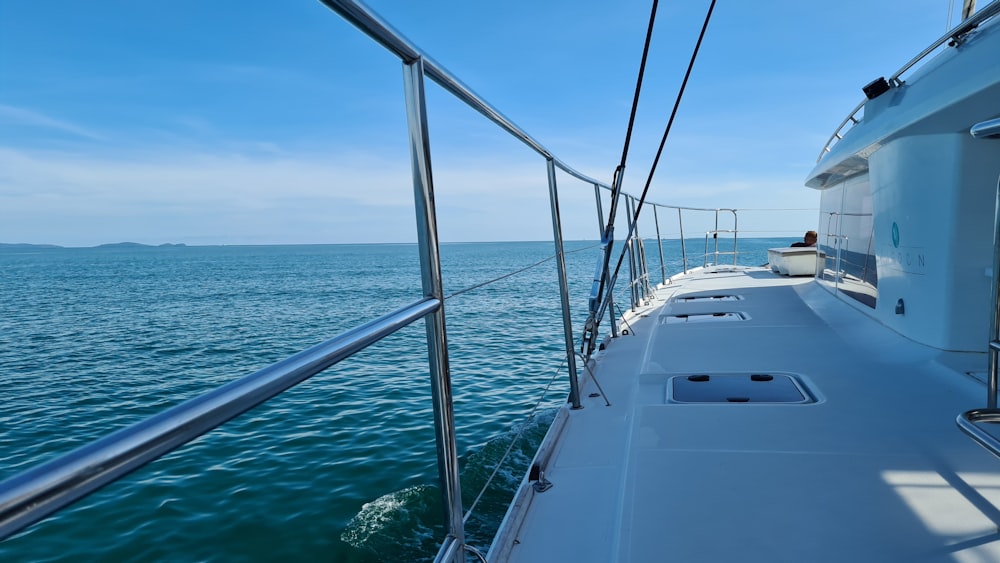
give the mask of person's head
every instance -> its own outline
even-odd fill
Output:
[[[810,230],[806,232],[803,239],[806,244],[813,246],[817,243],[818,239],[818,232]]]

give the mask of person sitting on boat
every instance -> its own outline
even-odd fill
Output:
[[[818,232],[810,230],[805,233],[804,237],[802,242],[797,242],[792,244],[791,247],[815,247],[817,243],[818,237]]]

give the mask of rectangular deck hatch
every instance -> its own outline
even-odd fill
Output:
[[[748,317],[745,313],[737,312],[716,312],[714,313],[704,313],[682,314],[669,315],[663,316],[660,320],[661,324],[692,323],[725,322],[745,321]]]
[[[742,374],[696,374],[671,377],[668,386],[668,402],[683,403],[789,403],[795,404],[812,403],[816,400],[794,377],[784,374],[762,373],[744,373]]]
[[[741,300],[743,297],[736,295],[705,295],[701,296],[678,297],[675,301],[681,303],[698,303],[729,302]]]

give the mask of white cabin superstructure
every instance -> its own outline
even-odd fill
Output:
[[[834,146],[809,175],[806,185],[823,190],[819,243],[827,252],[829,273],[823,279],[835,287],[877,289],[877,300],[867,300],[879,322],[913,340],[943,350],[984,351],[989,325],[990,270],[992,266],[997,179],[1000,174],[1000,143],[970,136],[970,127],[1000,114],[1000,26],[992,24],[973,29],[902,81],[893,78],[888,90],[863,104],[864,117]],[[848,279],[832,277],[832,272],[847,273]],[[895,313],[901,299],[906,314]],[[856,267],[837,267],[838,252],[842,263]]]

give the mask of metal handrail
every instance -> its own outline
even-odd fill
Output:
[[[1000,136],[1000,118],[999,118],[977,123],[970,128],[970,134],[975,138],[986,138]]]
[[[992,268],[991,299],[992,308],[990,320],[990,331],[988,349],[989,354],[988,361],[987,408],[997,408],[998,380],[1000,376],[1000,337],[1000,179],[998,179],[995,200],[994,251]]]
[[[705,232],[705,249],[703,255],[703,267],[708,267],[708,257],[713,256],[714,260],[713,264],[719,266],[719,255],[733,255],[733,265],[736,266],[739,252],[735,246],[735,242],[739,232],[735,230],[722,229],[724,230],[714,230]],[[718,245],[718,233],[732,233],[734,237],[734,249],[730,251],[719,250]],[[715,241],[716,246],[713,251],[709,252],[709,239],[710,235]]]
[[[551,159],[554,165],[574,178],[611,192],[612,186],[581,173],[554,155],[543,145],[480,96],[427,54],[412,43],[405,36],[359,2],[351,0],[320,0],[350,23],[406,62],[422,58],[425,75],[474,110],[480,113],[545,158]],[[658,203],[647,199],[645,203],[668,209],[695,211],[726,211],[735,212],[735,209],[686,207]]]
[[[660,261],[661,278],[664,284],[668,283],[662,244],[662,236],[658,208],[677,210],[677,220],[681,249],[682,271],[685,273],[689,271],[683,215],[683,211],[690,211],[714,213],[716,228],[706,232],[706,247],[702,266],[706,266],[708,256],[715,256],[716,264],[720,255],[733,255],[733,265],[738,264],[739,250],[739,233],[757,233],[762,232],[775,233],[784,231],[746,231],[739,228],[739,211],[798,211],[817,210],[812,208],[769,208],[765,209],[753,208],[707,208],[660,204],[648,200],[644,203],[652,206]],[[641,261],[636,266],[637,273],[631,277],[627,288],[640,288],[650,295],[654,294],[645,257],[644,250],[640,249]],[[733,249],[728,251],[719,250],[718,245],[711,253],[708,249],[707,236],[714,234],[733,233]],[[592,285],[590,299],[591,309],[597,311],[594,316],[599,319],[606,308],[599,303],[597,294],[600,286],[601,261],[599,261]],[[718,229],[719,213],[731,213],[733,217],[733,225],[731,229]],[[638,240],[643,241],[636,231],[631,235]],[[625,193],[626,205],[632,199]],[[603,223],[599,219],[598,225],[601,229]],[[645,284],[638,283],[641,279]]]
[[[978,409],[968,411],[961,414],[957,417],[956,422],[960,429],[984,448],[989,451],[995,456],[1000,457],[1000,441],[996,437],[979,427],[977,423],[996,423],[1000,422],[1000,409],[992,408]]]
[[[987,399],[985,409],[970,410],[958,416],[957,423],[960,429],[996,456],[1000,457],[1000,440],[976,426],[976,422],[1000,422],[1000,411],[997,407],[998,399],[998,379],[1000,379],[1000,178],[998,178],[995,194],[994,225],[994,234],[991,293],[991,308],[988,348]],[[970,132],[974,137],[981,138],[991,137],[991,135],[976,135],[977,128],[991,122],[984,122],[974,126]]]
[[[441,301],[427,298],[362,325],[279,362],[78,449],[56,459],[3,481],[0,485],[0,539],[4,539],[54,512],[175,449],[307,379],[408,325],[440,309]]]
[[[1000,0],[995,0],[983,8],[938,39],[908,62],[888,79],[888,83],[895,87],[901,85],[900,77],[923,59],[946,43],[955,42],[960,42],[962,36],[973,30],[986,20],[1000,13]],[[826,143],[815,161],[820,162],[826,154],[830,152],[833,145],[843,138],[842,131],[848,122],[852,122],[852,127],[861,121],[855,117],[864,107],[868,100],[864,99],[858,104],[838,126]]]
[[[646,204],[654,205],[662,208],[689,211],[721,212],[728,212],[735,213],[741,210],[734,208],[704,208],[685,206],[670,205],[657,203],[647,200]],[[745,212],[750,209],[744,209]]]
[[[446,521],[446,537],[435,561],[458,561],[466,547],[462,519],[462,506],[448,361],[443,299],[424,88],[424,78],[429,78],[547,159],[557,258],[570,377],[571,400],[579,406],[574,348],[570,331],[566,275],[555,180],[555,167],[578,179],[606,189],[610,187],[584,175],[557,159],[544,147],[436,63],[361,3],[347,0],[321,0],[330,8],[402,59],[420,261],[424,299],[350,331],[271,366],[0,483],[0,540],[203,434],[418,319],[427,318],[427,345],[439,469]]]
[[[661,277],[663,283],[667,283],[667,276],[665,266],[665,262],[662,245],[662,238],[660,230],[658,215],[656,206],[653,206],[653,210],[654,222],[657,235],[657,239],[660,263]]]
[[[413,185],[422,290],[425,296],[444,300],[437,228],[429,134],[424,83],[425,73],[422,59],[404,62],[403,76],[408,135]],[[426,318],[426,342],[430,377],[436,450],[446,541],[440,552],[445,553],[450,542],[463,546],[465,542],[463,521],[461,517],[462,503],[445,323],[445,315],[443,306]],[[440,557],[436,561],[458,562],[458,556]]]
[[[622,252],[629,254],[629,282],[626,286],[629,292],[633,312],[641,302],[646,303],[655,295],[649,280],[648,266],[642,240],[638,233],[638,226],[633,224],[634,210],[631,206],[634,202],[634,197],[624,193],[626,203],[629,234],[624,242]],[[738,258],[738,240],[739,210],[735,208],[704,208],[659,204],[648,200],[644,203],[653,206],[657,233],[657,239],[660,251],[663,282],[667,283],[666,273],[663,264],[662,242],[656,207],[677,210],[683,268],[684,273],[688,272],[688,265],[683,224],[683,210],[715,213],[716,232],[733,232],[733,251],[720,251],[716,245],[715,251],[716,261],[719,254],[733,254],[733,264],[736,265]],[[606,311],[613,308],[609,307],[614,294],[617,276],[603,270],[608,247],[604,246],[598,261],[588,301],[590,314],[583,331],[584,355],[589,355],[593,350],[598,326]],[[733,214],[733,230],[718,230],[719,215],[722,211]],[[601,295],[602,279],[611,276]],[[616,336],[612,318],[612,336]],[[704,256],[707,265],[707,250]]]
[[[421,318],[427,320],[427,342],[438,453],[438,463],[447,515],[447,534],[437,560],[457,560],[465,547],[461,519],[461,499],[454,434],[438,247],[423,87],[424,78],[429,78],[547,159],[554,233],[556,243],[564,323],[569,317],[557,194],[555,188],[555,167],[598,188],[612,188],[572,169],[436,63],[363,5],[350,0],[322,0],[325,4],[403,60],[408,124],[414,182],[414,194],[424,299],[351,330],[282,361],[212,391],[0,483],[0,540],[10,535],[202,435]],[[578,404],[571,329],[565,327],[571,378],[571,400]],[[648,272],[640,239],[638,250],[643,262],[639,278],[648,292]],[[669,209],[717,212],[721,210],[654,204]]]
[[[545,158],[552,160],[555,166],[579,180],[611,190],[610,186],[592,178],[574,169],[556,157],[538,141],[505,116],[427,54],[412,43],[401,33],[360,2],[353,0],[319,0],[339,15],[407,63],[422,58],[425,75],[467,105],[483,115]]]
[[[678,210],[678,223],[680,230],[681,252],[684,273],[688,271],[686,244],[684,234],[682,211],[712,212],[716,214],[716,221],[720,212],[732,213],[734,217],[734,226],[738,224],[738,208],[705,208],[662,204],[646,200],[644,204],[653,206],[654,212],[657,207]],[[595,319],[601,319],[608,306],[607,299],[612,296],[615,280],[611,280],[605,293],[605,303],[600,301],[602,295],[598,295],[601,286],[600,281],[602,270],[601,266],[603,261],[599,259],[593,282],[589,299],[590,308]],[[658,217],[654,215],[656,219],[657,240],[660,240]],[[632,232],[631,218],[633,214],[629,212],[628,217],[630,229]],[[625,193],[627,205],[632,197]],[[628,249],[628,241],[625,242],[624,252]],[[663,270],[664,284],[666,280],[666,272]],[[633,298],[633,309],[637,300]],[[636,276],[633,275],[631,281],[634,282]],[[637,235],[633,231],[632,238]],[[599,223],[599,229],[604,227]],[[660,252],[662,258],[662,246]]]

